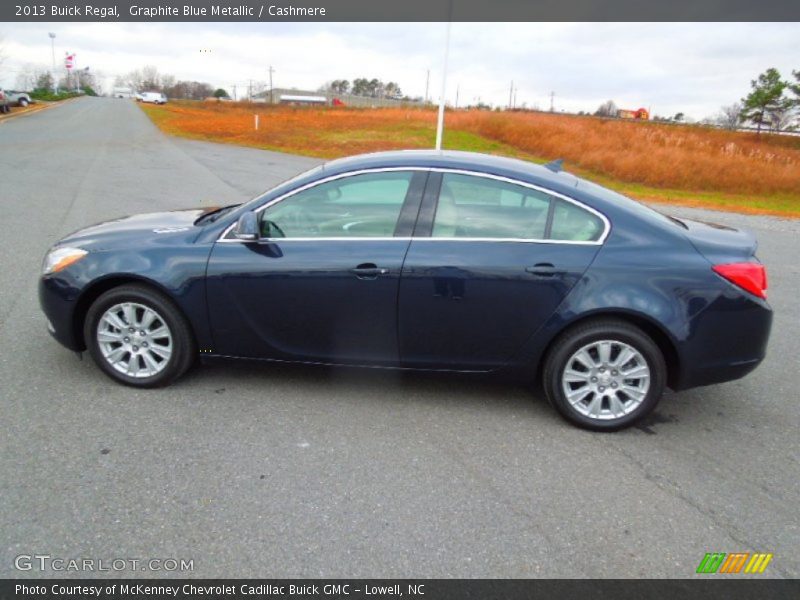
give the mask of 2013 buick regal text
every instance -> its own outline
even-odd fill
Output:
[[[79,230],[56,243],[46,255],[38,290],[50,333],[69,350],[88,351],[101,369],[118,382],[137,387],[165,386],[183,374],[199,356],[206,360],[226,358],[461,372],[505,372],[540,379],[548,400],[571,423],[594,430],[614,430],[631,425],[654,409],[666,385],[677,390],[736,379],[755,369],[765,356],[773,316],[766,299],[766,271],[756,257],[756,240],[750,233],[718,225],[665,216],[620,195],[561,171],[559,165],[537,166],[525,162],[470,153],[409,151],[365,155],[334,161],[300,175],[242,205],[131,216]]]

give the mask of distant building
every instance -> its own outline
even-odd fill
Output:
[[[393,107],[411,104],[420,104],[416,102],[392,98],[377,98],[344,94],[335,94],[331,92],[281,88],[274,88],[271,92],[267,90],[253,95],[252,102],[297,105],[318,105],[364,107]]]
[[[617,115],[620,118],[628,119],[645,120],[649,120],[650,116],[648,110],[644,108],[640,108],[635,110],[627,109],[619,109]]]

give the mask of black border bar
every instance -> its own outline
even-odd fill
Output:
[[[800,597],[800,580],[753,579],[744,577],[724,578],[710,576],[706,578],[675,580],[590,579],[558,580],[546,579],[522,580],[364,579],[308,579],[242,579],[136,579],[6,579],[0,580],[0,600],[77,600],[82,597],[103,600],[219,600],[239,598],[251,600],[386,600],[400,598],[408,600],[508,600],[540,598],[591,598],[595,600],[637,600],[654,598],[720,600],[754,599],[766,600]],[[260,591],[246,594],[245,589]],[[178,591],[173,593],[162,588]]]
[[[88,22],[93,21],[116,22],[344,22],[510,22],[514,21],[537,22],[668,22],[741,22],[800,21],[800,2],[795,0],[450,0],[3,0],[0,4],[0,22]],[[150,10],[151,14],[132,13],[133,6]],[[297,9],[316,9],[312,11],[291,12],[290,7]],[[87,5],[98,11],[87,10]]]

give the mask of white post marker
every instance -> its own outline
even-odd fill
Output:
[[[444,54],[441,90],[438,113],[437,125],[436,144],[435,149],[441,151],[444,122],[445,97],[446,89],[446,82],[448,63],[451,26],[452,22],[450,19],[447,24],[445,50]],[[452,17],[452,0],[450,1],[448,17]]]
[[[259,126],[259,115],[255,113],[254,118],[255,126],[255,130],[258,130]]]

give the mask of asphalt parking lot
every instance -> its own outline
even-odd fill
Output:
[[[675,212],[755,229],[770,278],[770,300],[776,312],[769,357],[757,371],[741,381],[666,396],[647,424],[616,434],[595,434],[572,428],[524,385],[497,379],[303,367],[238,365],[197,368],[171,388],[141,392],[112,383],[86,358],[82,361],[49,338],[38,304],[36,286],[43,254],[56,239],[79,227],[130,213],[241,201],[317,162],[309,158],[165,137],[131,101],[89,98],[0,123],[0,193],[4,265],[0,283],[0,577],[36,577],[43,573],[14,569],[14,557],[25,554],[112,559],[116,557],[193,559],[195,577],[691,577],[705,552],[768,551],[775,555],[764,576],[800,577],[800,435],[800,299],[800,222],[676,208]],[[155,574],[127,570],[110,575],[133,577]]]

